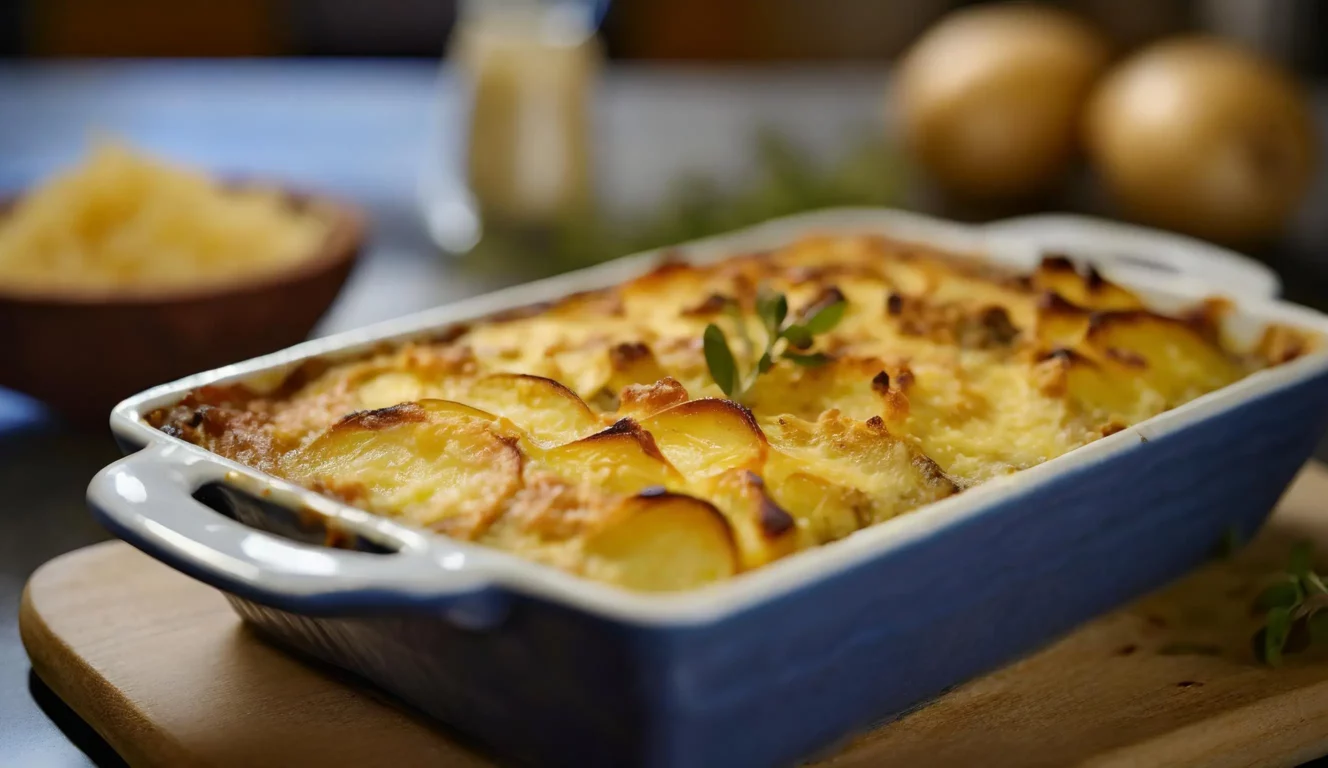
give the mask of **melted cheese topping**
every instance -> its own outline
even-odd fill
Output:
[[[1318,342],[1284,327],[1269,328],[1257,350],[1236,355],[1219,340],[1223,303],[1210,300],[1182,318],[1147,312],[1135,295],[1061,258],[1048,259],[1029,276],[874,237],[819,237],[759,255],[742,255],[702,267],[671,263],[629,283],[448,331],[442,336],[331,365],[308,363],[274,392],[260,393],[243,386],[205,388],[149,419],[168,433],[369,510],[458,538],[499,547],[589,577],[641,590],[688,589],[839,538],[990,479],[1036,465],[1239,379],[1254,369],[1294,358]],[[733,339],[737,321],[760,343],[765,337],[752,307],[761,286],[787,294],[792,318],[841,298],[848,303],[842,322],[814,344],[831,362],[807,369],[783,361],[758,378],[742,405],[725,399],[708,374],[699,339],[707,323],[718,322]],[[737,302],[740,321],[723,308]]]

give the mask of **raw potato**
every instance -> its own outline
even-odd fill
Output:
[[[1314,171],[1315,151],[1314,127],[1305,101],[1291,80],[1274,66],[1228,44],[1198,37],[1161,43],[1136,54],[1107,76],[1091,100],[1086,126],[1089,150],[1107,185],[1130,213],[1148,222],[1226,243],[1248,241],[1277,231],[1303,196]]]
[[[1093,83],[1108,61],[1108,48],[1096,32],[1068,13],[1039,6],[1012,5],[979,8],[953,13],[924,35],[904,58],[898,93],[904,138],[914,156],[943,186],[966,197],[989,198],[1027,195],[1047,188],[1065,173],[1077,149],[1080,113]]]

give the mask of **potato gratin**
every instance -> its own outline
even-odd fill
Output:
[[[214,452],[360,507],[453,537],[496,547],[589,577],[644,591],[693,588],[839,538],[992,478],[1033,466],[1304,352],[1317,341],[1280,326],[1268,328],[1256,348],[1237,353],[1219,338],[1222,302],[1209,301],[1181,318],[1150,313],[1135,295],[1062,258],[1049,258],[1029,277],[918,247],[872,237],[817,237],[772,252],[739,256],[701,267],[669,262],[631,282],[452,330],[438,337],[335,363],[307,363],[270,392],[239,385],[201,388],[177,405],[151,414],[152,425]],[[814,342],[830,361],[814,368],[780,362],[758,377],[741,404],[723,398],[706,368],[702,330],[713,321],[735,338],[735,321],[763,342],[763,327],[752,311],[758,288],[785,293],[794,320],[834,301],[847,301],[842,322]]]

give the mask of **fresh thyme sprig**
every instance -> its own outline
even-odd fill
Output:
[[[1280,666],[1286,653],[1299,652],[1309,645],[1328,645],[1328,587],[1322,577],[1313,570],[1313,546],[1307,542],[1299,542],[1291,549],[1287,570],[1277,575],[1261,592],[1255,600],[1254,609],[1264,614],[1264,625],[1253,637],[1253,649],[1257,658],[1271,666]]]
[[[743,358],[741,367],[722,329],[714,323],[707,325],[703,337],[704,354],[711,377],[727,397],[742,402],[760,375],[767,372],[780,360],[787,360],[803,367],[816,367],[829,361],[831,357],[819,352],[805,352],[813,346],[814,337],[832,330],[842,319],[848,304],[841,294],[818,307],[800,322],[787,322],[788,303],[785,295],[761,289],[757,294],[755,310],[766,336],[765,347],[758,359],[755,353],[756,348],[747,330],[747,323],[737,302],[728,301],[725,312],[730,316]]]

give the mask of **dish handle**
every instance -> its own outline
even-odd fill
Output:
[[[506,594],[479,572],[471,552],[404,530],[379,529],[375,538],[390,551],[381,554],[307,544],[253,528],[209,507],[194,497],[197,490],[210,483],[224,483],[231,468],[208,457],[170,443],[153,443],[103,469],[92,479],[87,492],[88,503],[98,520],[118,537],[194,578],[236,596],[293,613],[323,615],[426,609],[468,629],[490,629],[506,616]]]
[[[1036,255],[1063,250],[1073,257],[1086,259],[1110,271],[1112,277],[1143,286],[1160,285],[1176,292],[1200,295],[1219,293],[1238,299],[1266,300],[1276,298],[1281,292],[1281,281],[1271,268],[1251,258],[1213,244],[1178,234],[1111,221],[1069,214],[1041,214],[1015,218],[984,225],[983,230],[993,241],[990,246],[1025,250]]]

